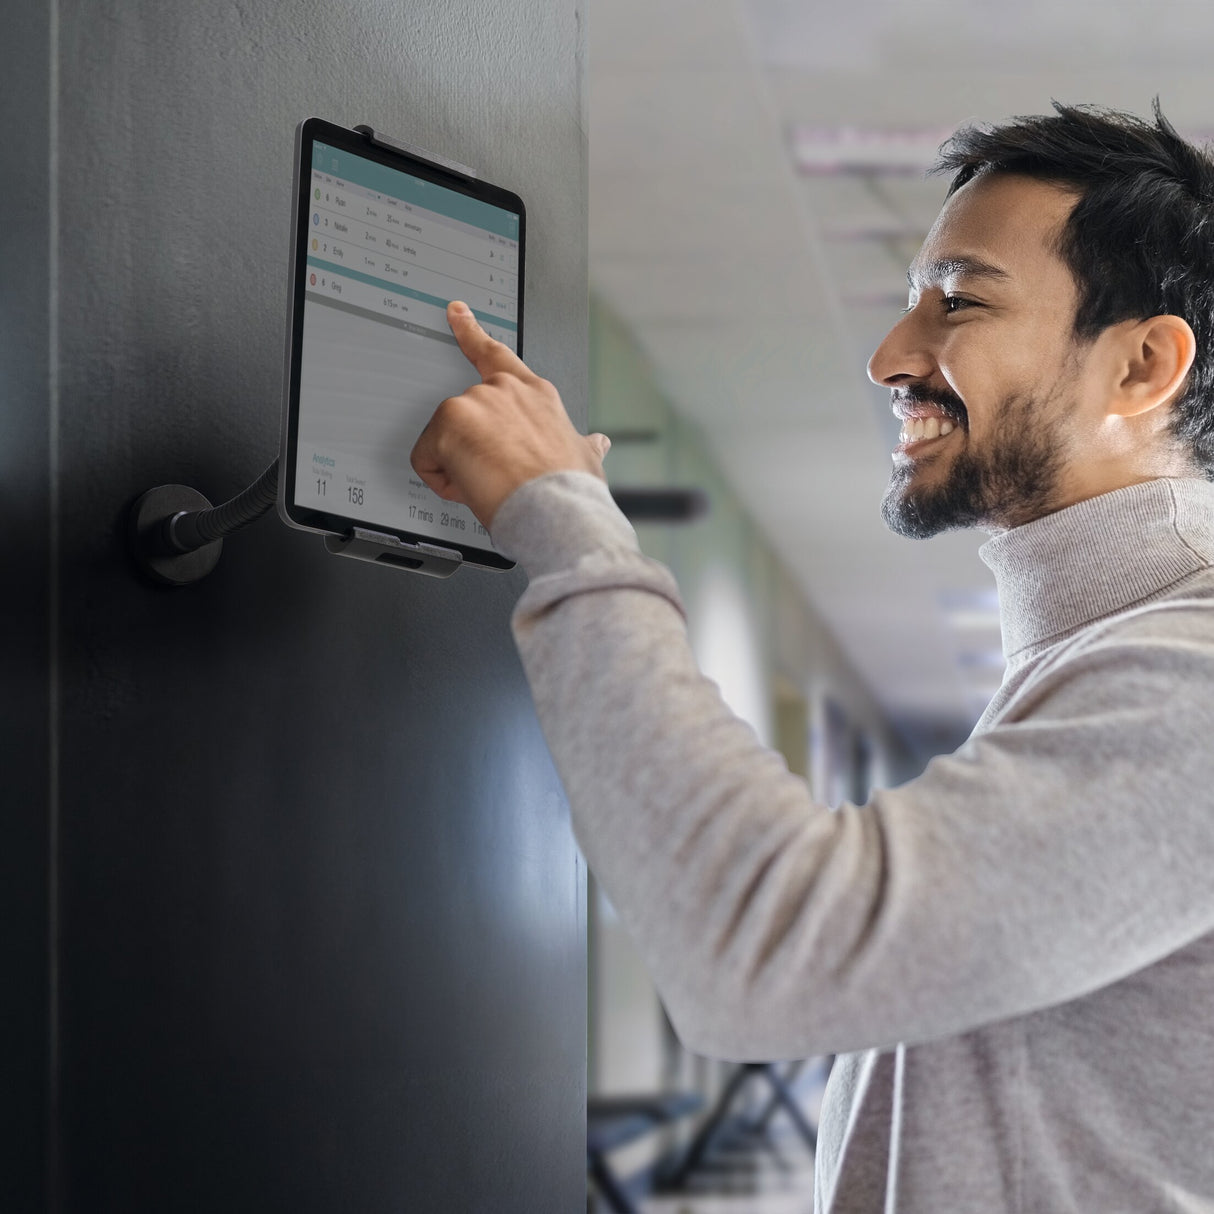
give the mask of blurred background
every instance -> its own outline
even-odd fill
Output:
[[[1156,94],[1181,133],[1204,142],[1214,125],[1208,66],[1214,6],[1195,2],[1145,3],[854,0],[844,6],[775,0],[602,0],[589,8],[591,424],[614,438],[607,469],[613,488],[685,487],[704,491],[709,509],[695,522],[638,525],[644,550],[672,566],[685,596],[696,655],[734,708],[830,804],[865,798],[870,787],[901,782],[964,739],[1002,678],[1003,664],[993,580],[976,555],[984,535],[962,533],[914,543],[887,532],[878,512],[898,428],[885,391],[867,382],[865,362],[906,302],[906,269],[938,211],[947,182],[925,174],[939,145],[959,124],[1048,111],[1051,100],[1095,103],[1147,114]],[[704,1105],[610,1155],[617,1174],[644,1182],[647,1168],[685,1152],[736,1072],[686,1055],[670,1032],[653,988],[600,892],[591,889],[590,1102],[641,1091],[695,1091]],[[808,1140],[783,1108],[756,1132],[775,1091],[765,1074],[742,1081],[706,1161],[683,1180],[693,1196],[648,1197],[645,1210],[810,1210]],[[797,1071],[794,1094],[812,1121],[826,1066],[820,1059]]]

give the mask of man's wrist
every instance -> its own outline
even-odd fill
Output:
[[[500,505],[493,518],[491,533],[495,545],[503,555],[518,561],[533,578],[573,567],[583,555],[609,547],[636,552],[638,547],[634,530],[615,504],[605,480],[587,471],[560,471],[533,478],[514,490]]]

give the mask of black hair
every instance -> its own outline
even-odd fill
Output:
[[[1079,297],[1073,331],[1077,340],[1090,341],[1110,325],[1166,313],[1180,316],[1194,329],[1197,353],[1185,388],[1174,405],[1172,431],[1189,449],[1209,480],[1214,480],[1214,157],[1180,137],[1154,100],[1154,123],[1129,114],[1094,106],[1070,106],[1054,102],[1055,115],[1018,117],[996,127],[963,126],[942,146],[933,173],[953,173],[949,196],[975,177],[990,172],[1020,174],[1062,186],[1079,195],[1059,238],[1058,251],[1076,281]]]

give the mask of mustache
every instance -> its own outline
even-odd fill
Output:
[[[908,406],[929,404],[937,408],[956,423],[963,426],[967,424],[967,412],[961,399],[946,388],[933,387],[925,384],[914,384],[892,391],[891,396],[891,404],[896,409],[898,405]]]

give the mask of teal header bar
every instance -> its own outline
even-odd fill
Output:
[[[381,194],[516,241],[519,234],[519,220],[516,214],[442,186],[319,142],[314,142],[312,168]]]
[[[430,294],[417,291],[345,266],[329,262],[310,255],[306,259],[307,265],[330,272],[336,276],[349,278],[401,296],[423,302],[444,310],[451,301]],[[514,332],[518,329],[517,322],[501,318],[491,313],[473,308],[473,313],[483,324],[492,325]]]

